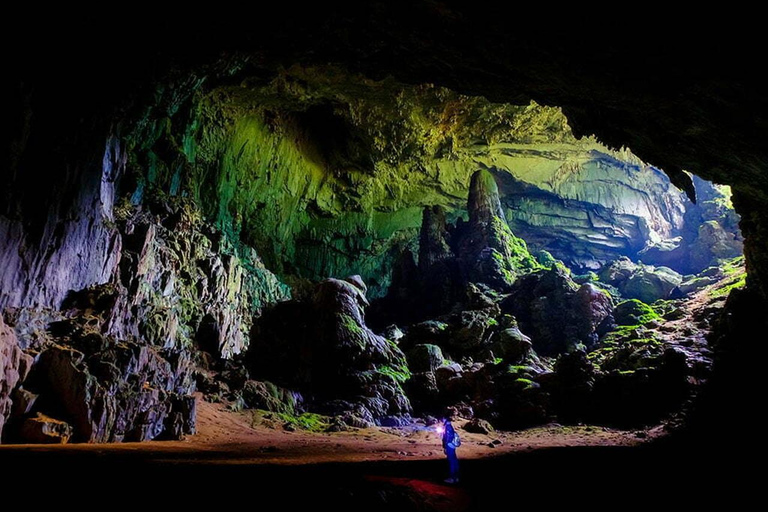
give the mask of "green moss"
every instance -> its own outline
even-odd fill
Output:
[[[524,390],[528,390],[533,389],[540,386],[529,378],[518,378],[513,382]]]
[[[534,375],[535,375],[535,371],[532,367],[525,365],[509,365],[507,368],[507,373],[519,379],[528,379]]]
[[[531,271],[544,268],[529,251],[525,241],[515,236],[511,231],[507,223],[501,218],[497,216],[493,216],[492,221],[492,230],[498,238],[499,249],[504,253],[502,254],[494,253],[494,257],[499,258],[503,268],[512,273],[517,270]]]
[[[542,267],[546,268],[550,268],[555,265],[558,260],[554,258],[551,253],[545,250],[539,250],[534,255],[537,261]]]
[[[298,416],[285,413],[272,413],[286,425],[312,432],[323,432],[327,430],[330,424],[329,418],[328,417],[313,413],[304,413]]]
[[[631,299],[621,303],[616,306],[614,314],[617,324],[622,325],[643,325],[647,323],[662,318],[650,306],[639,300],[635,299]]]
[[[721,268],[724,274],[729,275],[745,272],[745,259],[743,255],[738,257],[723,261],[721,265]]]
[[[357,335],[362,335],[364,332],[363,328],[357,323],[355,319],[350,316],[346,314],[342,313],[339,317],[343,326],[351,333]]]
[[[653,331],[646,329],[641,325],[634,325],[630,326],[619,326],[614,330],[605,335],[601,343],[606,346],[618,345],[630,341],[635,341],[648,342],[656,339],[656,335]]]
[[[744,273],[736,274],[731,278],[723,282],[717,286],[709,293],[712,298],[719,298],[726,297],[730,294],[732,290],[744,288],[746,285],[746,279],[747,275],[745,271]]]
[[[404,366],[399,367],[395,367],[387,365],[377,366],[376,371],[378,373],[389,376],[395,379],[400,384],[404,383],[411,378],[411,374],[408,368]]]

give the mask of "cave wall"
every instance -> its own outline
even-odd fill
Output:
[[[251,76],[241,71],[238,85],[189,88],[189,99],[173,112],[160,102],[143,115],[134,131],[125,134],[132,148],[123,194],[135,204],[150,196],[188,196],[230,240],[255,248],[270,269],[287,279],[362,274],[375,298],[387,289],[394,260],[405,249],[413,250],[423,207],[439,205],[453,218],[466,215],[464,204],[471,174],[479,168],[491,169],[502,179],[510,225],[532,240],[535,248],[546,249],[575,267],[594,269],[620,255],[634,255],[648,244],[679,235],[682,230],[687,200],[662,172],[643,163],[628,150],[612,151],[592,138],[575,139],[560,109],[531,104],[520,106],[493,103],[430,85],[407,86],[390,79],[375,81],[334,66],[312,67],[294,66],[275,75]]]

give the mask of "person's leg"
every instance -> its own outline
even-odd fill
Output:
[[[458,459],[456,455],[455,450],[449,450],[447,456],[448,454],[449,465],[450,479],[455,482],[458,481]]]

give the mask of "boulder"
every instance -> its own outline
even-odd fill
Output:
[[[635,264],[626,257],[622,257],[604,266],[598,273],[601,281],[616,288],[624,298],[635,298],[650,303],[660,299],[666,299],[676,287],[682,283],[684,277],[670,268],[662,266],[656,267],[640,263]]]
[[[410,370],[414,372],[431,372],[443,364],[443,354],[439,346],[428,344],[420,344],[412,348],[407,354],[407,358]]]
[[[65,422],[51,418],[38,412],[35,417],[25,419],[20,425],[18,435],[19,441],[24,443],[45,444],[66,444],[72,436],[73,430],[71,426]]]
[[[445,391],[455,391],[459,387],[462,376],[462,368],[458,363],[450,362],[452,363],[444,364],[435,370],[435,377],[438,389],[442,392]]]
[[[483,419],[478,418],[474,418],[462,427],[468,432],[487,435],[495,431],[492,425],[487,421]]]
[[[675,288],[682,283],[682,276],[676,272],[666,267],[662,267],[642,266],[619,288],[623,296],[627,298],[635,298],[650,303],[660,299],[666,299]]]
[[[683,298],[704,288],[718,282],[722,277],[710,276],[697,276],[690,279],[688,279],[679,284],[670,294],[670,298],[674,299],[677,298]]]
[[[507,320],[507,326],[494,334],[490,347],[495,357],[498,357],[511,364],[521,364],[530,356],[533,351],[533,346],[530,338],[521,332],[517,324],[514,320]]]
[[[659,319],[659,315],[649,306],[641,301],[636,299],[632,299],[623,302],[617,305],[613,313],[614,319],[617,325],[624,326],[644,325],[649,322]]]
[[[626,257],[622,257],[604,266],[599,270],[598,274],[600,281],[604,282],[613,286],[620,287],[637,271],[638,267],[639,266]]]

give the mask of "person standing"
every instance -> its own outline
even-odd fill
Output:
[[[456,453],[456,449],[461,443],[460,438],[451,424],[450,419],[446,419],[443,426],[442,445],[448,460],[449,466],[449,478],[444,481],[447,483],[455,484],[459,482],[459,465]]]

